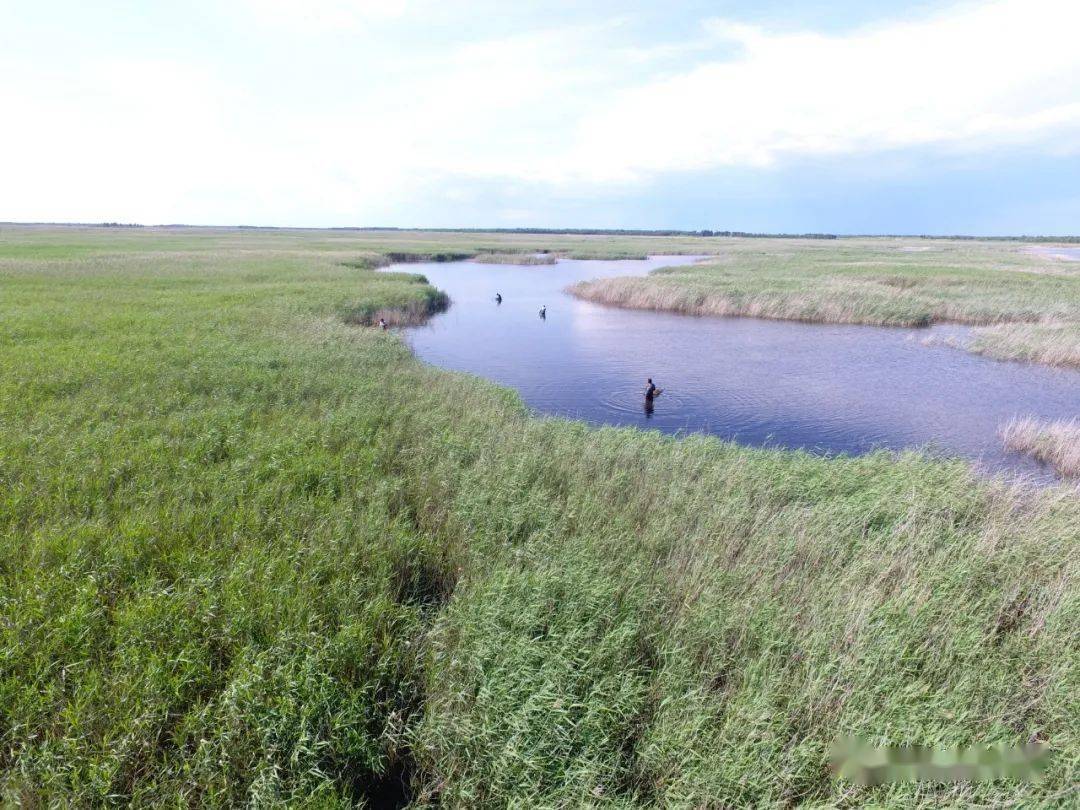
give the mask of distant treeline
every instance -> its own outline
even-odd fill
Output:
[[[559,228],[407,228],[387,226],[346,226],[325,228],[242,225],[228,226],[211,226],[174,223],[148,226],[138,223],[105,222],[97,223],[20,222],[0,222],[0,226],[46,226],[69,227],[142,228],[187,228],[261,230],[309,230],[413,232],[488,234],[636,236],[730,237],[772,239],[810,239],[831,240],[841,238],[895,238],[937,240],[1001,241],[1080,243],[1080,236],[1019,235],[1003,236],[906,234],[768,233],[722,230]]]
[[[914,238],[930,240],[1006,241],[1038,242],[1080,243],[1080,236],[1017,235],[1009,236],[944,235],[883,234],[879,235],[869,234],[860,236],[871,237],[875,236],[885,238]]]
[[[28,222],[0,221],[0,226],[9,227],[78,227],[82,228],[91,227],[114,228],[140,228],[149,227],[139,223],[101,222],[86,223],[76,222]],[[158,227],[192,227],[191,226],[176,226],[155,226]]]
[[[445,233],[487,233],[541,235],[598,235],[621,236],[672,236],[771,238],[831,239],[839,238],[835,234],[815,233],[792,234],[780,233],[757,233],[733,231],[659,229],[546,228],[408,228],[386,227],[344,227],[335,230],[376,231],[405,231]]]
[[[1049,242],[1080,243],[1080,236],[1014,235],[1008,236],[901,234],[766,233],[725,230],[629,229],[569,228],[562,229],[548,228],[410,228],[367,226],[337,228],[333,230],[454,233],[492,233],[542,235],[583,235],[724,237],[774,239],[812,239],[831,240],[841,238],[896,238],[938,240]]]

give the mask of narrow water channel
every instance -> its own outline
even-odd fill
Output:
[[[562,291],[575,281],[610,276],[643,275],[656,268],[695,261],[694,257],[673,256],[637,261],[562,261],[552,266],[489,265],[470,262],[399,265],[387,269],[421,273],[452,298],[451,308],[424,326],[407,330],[415,354],[433,365],[479,375],[517,390],[529,406],[540,413],[577,418],[600,424],[627,425],[669,433],[703,431],[748,445],[800,448],[824,454],[861,454],[876,448],[923,448],[934,454],[964,456],[989,472],[1021,473],[1045,482],[1055,480],[1052,472],[1026,457],[1004,452],[996,432],[1001,424],[1017,414],[1066,419],[1080,414],[1080,373],[1028,364],[995,361],[949,347],[922,345],[927,334],[964,331],[950,325],[921,330],[809,324],[741,318],[694,317],[607,307],[578,300]],[[643,393],[648,376],[664,391],[650,412],[645,411]]]

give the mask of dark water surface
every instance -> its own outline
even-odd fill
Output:
[[[1053,481],[1053,475],[1029,458],[1003,452],[996,430],[1015,414],[1067,419],[1080,413],[1080,373],[1028,364],[993,361],[950,347],[922,345],[927,334],[964,333],[958,326],[917,330],[809,324],[742,318],[695,317],[603,307],[576,299],[561,291],[575,281],[611,276],[643,275],[655,268],[693,262],[696,258],[675,256],[638,261],[561,261],[555,266],[488,265],[469,262],[395,266],[388,269],[422,273],[453,299],[449,311],[406,333],[417,356],[436,366],[472,373],[514,388],[535,411],[606,424],[629,425],[667,432],[704,431],[745,444],[801,448],[833,454],[922,447],[935,454],[965,456],[992,472],[1011,471]],[[649,376],[664,390],[651,413],[645,412],[643,394]],[[537,314],[546,305],[546,320]]]

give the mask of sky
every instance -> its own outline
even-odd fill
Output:
[[[0,0],[0,221],[183,223],[296,226],[704,228],[739,231],[922,234],[1080,234],[1080,3],[1075,0],[973,0],[969,2],[887,2],[883,0],[713,2],[578,0],[189,0],[185,3]]]

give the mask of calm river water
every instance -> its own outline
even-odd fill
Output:
[[[1009,471],[1053,481],[1053,474],[1027,458],[1002,451],[997,427],[1015,414],[1067,419],[1080,413],[1080,373],[1028,364],[994,361],[948,347],[922,345],[924,336],[964,331],[953,326],[919,330],[809,324],[741,318],[694,317],[605,307],[578,300],[561,291],[575,281],[610,276],[643,275],[655,268],[693,262],[695,257],[653,257],[646,261],[561,261],[552,267],[455,263],[409,264],[388,269],[422,273],[453,299],[449,310],[407,334],[417,356],[437,366],[476,374],[516,389],[528,405],[539,412],[616,425],[630,425],[667,432],[703,431],[745,444],[800,448],[831,454],[922,447],[935,454],[965,456],[991,472]],[[664,390],[650,414],[644,410],[643,392],[649,376]],[[537,314],[546,305],[546,320]]]

